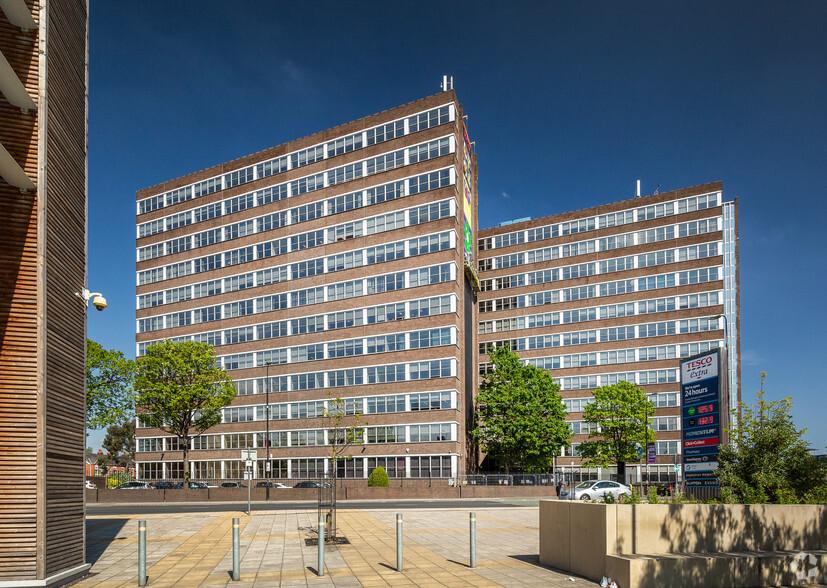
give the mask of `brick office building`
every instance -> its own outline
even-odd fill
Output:
[[[625,378],[644,386],[658,407],[652,426],[658,430],[656,476],[667,477],[679,443],[677,359],[721,345],[728,324],[733,400],[737,394],[737,206],[723,201],[720,182],[476,231],[476,164],[453,90],[449,91],[138,192],[137,353],[162,337],[212,342],[238,388],[239,396],[224,412],[223,422],[193,442],[193,474],[200,479],[239,478],[242,474],[241,449],[258,449],[255,477],[266,477],[264,439],[269,428],[273,478],[309,478],[330,474],[328,438],[319,416],[331,391],[366,419],[366,443],[355,450],[355,459],[340,464],[340,477],[362,478],[380,464],[394,477],[453,477],[478,467],[465,441],[479,375],[485,373],[490,346],[506,342],[526,360],[551,371],[562,384],[576,445],[557,462],[573,471],[580,462],[575,446],[586,437],[581,412],[593,388]],[[177,441],[162,432],[138,426],[138,476],[149,479],[182,477]],[[271,414],[264,412],[269,384]]]
[[[195,479],[239,478],[242,474],[241,449],[257,449],[255,478],[266,477],[265,433],[269,429],[273,478],[313,478],[329,474],[327,435],[320,418],[330,393],[347,401],[348,410],[363,413],[366,443],[354,451],[354,459],[340,463],[340,477],[363,478],[374,466],[384,466],[391,477],[449,477],[465,470],[466,422],[476,383],[475,305],[465,265],[471,266],[476,241],[475,164],[455,93],[451,90],[138,192],[137,353],[161,338],[209,341],[234,380],[239,396],[224,412],[222,423],[194,440],[191,458]],[[138,475],[144,479],[181,478],[181,456],[176,439],[138,424]],[[270,413],[265,413],[269,385]]]
[[[650,423],[657,432],[656,464],[649,467],[652,479],[674,478],[672,463],[680,445],[680,424],[678,359],[720,347],[728,336],[730,406],[735,406],[740,397],[738,358],[737,202],[723,202],[722,185],[718,182],[531,220],[523,220],[480,231],[478,264],[482,291],[478,298],[480,374],[487,372],[490,347],[508,343],[524,360],[551,372],[560,384],[574,434],[571,447],[556,461],[561,470],[583,479],[606,477],[607,473],[581,470],[576,446],[588,437],[588,425],[582,419],[582,411],[591,399],[594,388],[626,380],[642,386],[657,408]],[[640,466],[630,465],[633,480],[641,478]]]

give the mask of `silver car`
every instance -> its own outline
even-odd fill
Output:
[[[612,494],[617,499],[622,495],[631,496],[631,487],[616,482],[605,480],[582,482],[572,489],[566,489],[561,492],[560,498],[569,500],[573,499],[582,500],[600,500],[607,494]]]
[[[123,483],[115,487],[115,489],[153,489],[153,486],[147,482],[135,480]]]

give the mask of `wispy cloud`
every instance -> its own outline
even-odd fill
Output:
[[[501,194],[504,199],[510,199],[510,194],[504,191]]]
[[[742,349],[740,359],[743,366],[761,366],[765,365],[765,359],[758,353],[752,350],[746,349]]]

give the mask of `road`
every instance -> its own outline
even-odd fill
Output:
[[[339,510],[362,510],[385,509],[401,510],[416,509],[462,509],[466,510],[488,508],[537,507],[540,502],[537,498],[490,498],[482,499],[388,500],[354,501],[338,501]],[[109,504],[95,503],[86,505],[87,515],[100,515],[104,516],[179,513],[196,513],[223,512],[235,510],[247,512],[247,501],[234,502],[171,503],[129,503]],[[287,501],[253,502],[252,509],[259,512],[288,510],[316,510],[317,500],[305,501]]]

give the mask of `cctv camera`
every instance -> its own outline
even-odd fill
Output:
[[[99,311],[103,311],[107,307],[107,303],[105,298],[101,295],[97,295],[93,297],[92,302],[95,308]]]

